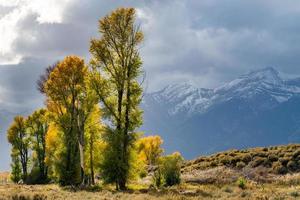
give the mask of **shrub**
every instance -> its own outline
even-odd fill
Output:
[[[246,181],[243,177],[239,177],[241,178],[238,178],[237,183],[238,187],[242,189],[245,189],[246,187]]]
[[[295,198],[296,198],[300,196],[298,192],[296,191],[294,191],[290,193],[291,196]]]
[[[224,189],[224,192],[228,193],[232,193],[233,191],[231,188],[227,187]]]
[[[251,166],[253,167],[257,167],[261,165],[264,165],[266,163],[267,159],[265,158],[257,157],[251,162]]]
[[[242,156],[241,160],[245,163],[249,163],[250,162],[252,158],[250,154],[246,154]]]
[[[161,174],[163,178],[164,183],[166,186],[170,186],[175,185],[180,183],[181,167],[183,160],[182,155],[181,157],[180,153],[174,153],[171,155],[167,155],[169,156],[162,157],[160,165],[158,170]]]
[[[42,194],[35,194],[32,199],[35,200],[46,200],[47,198],[48,197]]]
[[[210,165],[210,167],[216,167],[217,166],[217,162],[216,161],[212,161]]]
[[[241,161],[237,163],[236,166],[238,169],[241,169],[245,167],[247,165],[242,161]]]
[[[278,156],[274,154],[270,154],[268,157],[268,160],[272,162],[274,162],[278,160]]]
[[[230,164],[230,159],[226,156],[224,156],[220,161],[220,163],[224,164],[222,165],[226,165]]]
[[[280,158],[279,160],[282,164],[283,165],[287,165],[287,163],[288,163],[290,159],[287,157],[282,157],[284,158]]]
[[[272,167],[272,171],[277,174],[283,174],[287,173],[287,168],[284,166],[283,166],[281,162],[277,161],[278,162],[274,162]]]
[[[296,159],[300,154],[300,150],[298,150],[293,153],[293,158]]]
[[[266,152],[268,151],[268,148],[266,147],[265,146],[262,150]]]
[[[46,200],[47,198],[48,197],[42,194],[36,194],[31,197],[31,196],[24,195],[20,194],[22,195],[14,194],[16,195],[12,195],[11,198],[13,200]]]
[[[12,170],[10,175],[10,179],[15,183],[17,183],[21,180],[22,176],[21,165],[20,167],[20,162],[18,161],[19,162],[14,162],[11,164]],[[11,158],[14,159],[14,157]]]
[[[145,178],[147,175],[148,174],[146,170],[142,170],[139,174],[140,178]]]
[[[292,160],[290,160],[287,164],[287,168],[292,171],[296,171],[298,167],[297,162],[296,162]]]
[[[156,188],[160,188],[163,184],[164,181],[163,180],[162,174],[160,169],[159,169],[155,171],[153,177],[153,183]]]
[[[27,177],[26,182],[28,184],[39,184],[46,183],[46,180],[43,180],[41,177],[41,175],[38,167],[36,166],[34,166],[31,171]]]

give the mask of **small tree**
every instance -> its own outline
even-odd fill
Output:
[[[41,183],[43,183],[47,181],[47,174],[48,168],[45,163],[46,153],[46,132],[47,134],[50,121],[49,123],[49,117],[47,116],[47,112],[45,109],[41,109],[36,111],[31,115],[27,118],[26,123],[27,130],[31,137],[32,148],[35,153],[38,166],[39,170],[39,177],[37,181]]]
[[[11,166],[12,172],[11,170],[10,178],[14,183],[18,183],[22,178],[22,171],[20,163],[20,161],[17,150],[16,149],[12,149],[11,157],[12,161]]]
[[[7,138],[9,142],[12,146],[13,151],[12,155],[13,163],[17,168],[17,163],[14,163],[15,155],[16,157],[17,155],[22,167],[22,178],[23,182],[26,182],[27,177],[28,173],[27,174],[28,160],[28,155],[30,138],[28,134],[26,132],[25,119],[21,116],[16,116],[13,122],[9,128],[7,132]]]
[[[173,154],[162,157],[160,161],[159,169],[158,169],[161,174],[163,178],[163,181],[166,186],[170,186],[175,185],[180,183],[181,179],[181,167],[183,160],[182,156],[177,152],[173,153]]]
[[[137,149],[139,156],[140,159],[142,160],[149,166],[158,164],[158,161],[163,152],[163,150],[161,146],[163,143],[163,141],[160,136],[156,135],[155,136],[151,136],[140,138],[137,142]]]

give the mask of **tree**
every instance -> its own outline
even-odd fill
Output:
[[[166,186],[170,186],[175,185],[180,183],[181,179],[181,168],[183,160],[182,155],[178,152],[173,153],[173,154],[161,157],[159,160],[158,165],[159,163],[158,167],[154,173],[153,178],[153,182],[156,187]]]
[[[84,147],[85,143],[84,138],[84,127],[87,119],[97,101],[92,94],[93,94],[87,87],[88,70],[84,63],[83,59],[76,56],[67,56],[64,60],[58,63],[48,76],[48,78],[44,85],[44,90],[47,97],[47,105],[48,109],[53,115],[54,120],[62,130],[64,138],[63,140],[66,148],[65,155],[66,162],[65,163],[65,171],[62,172],[61,183],[64,184],[76,184],[83,183],[85,175],[84,164]],[[77,168],[79,167],[80,180],[76,177],[78,173]]]
[[[19,156],[17,151],[15,150],[17,149],[12,149],[11,155],[12,161],[11,166],[12,170],[11,173],[10,178],[14,183],[18,183],[22,178],[22,170],[21,168]]]
[[[48,168],[45,163],[46,153],[46,132],[47,134],[50,121],[49,123],[49,118],[46,109],[39,109],[27,118],[26,123],[27,130],[30,135],[31,135],[32,139],[31,138],[32,147],[35,153],[36,153],[37,161],[39,169],[39,182],[45,182],[47,179],[47,174]]]
[[[16,161],[14,164],[16,165],[18,161],[17,162],[15,156],[19,156],[19,159],[21,163],[22,169],[22,178],[23,182],[26,182],[27,177],[28,157],[29,144],[30,138],[26,131],[25,121],[24,117],[20,116],[16,116],[13,122],[9,128],[7,132],[7,138],[9,142],[12,146],[13,156],[13,162]]]
[[[157,164],[159,159],[163,152],[163,150],[161,146],[163,142],[163,141],[160,136],[156,135],[157,136],[152,136],[144,137],[138,140],[137,143],[137,148],[139,155],[140,159],[144,161],[148,166],[155,165]]]
[[[107,148],[104,163],[110,163],[111,165],[103,164],[107,181],[116,183],[117,189],[126,190],[126,184],[129,177],[130,163],[130,152],[136,138],[135,130],[142,124],[142,111],[138,108],[141,101],[142,88],[138,82],[138,79],[141,74],[141,67],[142,63],[139,54],[138,48],[143,39],[143,34],[135,24],[135,9],[131,8],[119,8],[99,21],[99,31],[101,34],[101,39],[91,39],[90,51],[92,55],[91,64],[94,68],[91,85],[99,98],[103,106],[103,111],[104,115],[110,122],[106,130],[107,138],[106,136]]]
[[[45,73],[40,76],[36,83],[37,84],[37,88],[38,90],[41,94],[45,94],[46,90],[45,92],[45,84],[47,80],[48,80],[51,73],[58,64],[60,62],[58,62],[54,63],[55,64],[49,66],[45,69]]]
[[[93,111],[87,120],[85,130],[85,139],[87,143],[86,146],[86,169],[90,169],[86,171],[89,178],[89,183],[91,184],[95,184],[95,167],[99,166],[103,159],[102,157],[103,149],[105,148],[105,144],[101,137],[102,129],[103,129],[101,121],[101,115],[99,106],[97,104],[93,110]]]
[[[165,156],[161,158],[159,167],[158,172],[162,174],[162,177],[166,186],[170,186],[174,185],[179,184],[181,180],[180,175],[181,177],[181,167],[183,160],[183,159],[180,153],[178,152],[173,153],[173,154]]]
[[[65,147],[63,138],[63,134],[57,124],[52,122],[49,126],[48,131],[46,135],[46,150],[47,154],[46,155],[45,162],[48,167],[48,175],[51,179],[52,180],[59,181],[60,177],[60,173],[64,167],[62,167],[62,161],[65,161],[64,156]]]

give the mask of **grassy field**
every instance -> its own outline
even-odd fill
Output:
[[[29,199],[36,200],[42,200],[46,199],[50,200],[63,199],[70,200],[95,199],[116,199],[135,200],[168,199],[234,199],[260,199],[264,200],[271,199],[277,200],[282,199],[300,199],[300,186],[284,184],[263,184],[247,183],[244,189],[240,188],[237,184],[227,184],[221,185],[209,184],[205,185],[193,184],[182,184],[179,186],[169,188],[162,190],[148,190],[142,189],[130,190],[126,192],[118,192],[106,189],[104,189],[97,191],[71,191],[70,189],[62,188],[56,185],[33,185],[35,186],[8,184],[6,185],[0,185],[0,199],[29,200]]]
[[[244,171],[225,167],[217,167],[205,170],[195,170],[188,173],[183,173],[182,178],[182,182],[180,185],[162,189],[150,189],[148,184],[143,185],[136,183],[129,185],[129,190],[125,192],[119,192],[114,190],[112,186],[95,187],[87,190],[75,190],[71,188],[62,188],[55,184],[43,185],[21,185],[9,183],[4,183],[0,184],[0,200],[4,199],[21,200],[49,200],[64,199],[68,200],[95,199],[124,199],[131,200],[139,199],[143,200],[160,199],[220,199],[256,199],[267,200],[300,199],[300,173],[296,173],[283,175],[272,175],[272,181],[255,181],[250,178],[243,176]],[[260,176],[260,168],[251,173],[257,173],[256,176]],[[264,174],[259,180],[266,178]]]
[[[123,199],[131,200],[140,199],[144,200],[159,199],[229,199],[251,199],[272,200],[295,199],[300,199],[300,145],[288,145],[265,148],[254,148],[246,150],[233,150],[222,152],[209,156],[201,157],[191,161],[187,161],[182,168],[182,181],[180,185],[161,189],[155,189],[151,186],[151,177],[149,176],[143,179],[130,184],[128,191],[124,192],[115,191],[113,186],[99,186],[83,190],[75,190],[71,188],[62,188],[55,184],[43,185],[23,185],[13,184],[9,182],[8,173],[0,173],[0,200],[4,199],[21,200],[49,200],[64,199],[68,200],[95,199]]]

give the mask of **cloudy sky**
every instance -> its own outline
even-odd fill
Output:
[[[298,20],[300,16],[300,3],[293,0],[253,0],[249,1],[233,0],[168,0],[163,1],[157,0],[116,1],[92,0],[0,0],[0,108],[5,108],[9,110],[17,110],[37,107],[43,104],[42,97],[36,92],[35,82],[45,67],[70,54],[80,55],[89,61],[89,42],[92,37],[99,37],[97,31],[98,19],[107,14],[115,8],[123,6],[131,6],[137,9],[138,22],[141,26],[146,38],[141,49],[147,78],[146,84],[148,91],[153,91],[161,88],[167,84],[181,82],[190,82],[200,87],[215,87],[241,74],[255,69],[272,66],[286,76],[300,75],[300,24]]]

